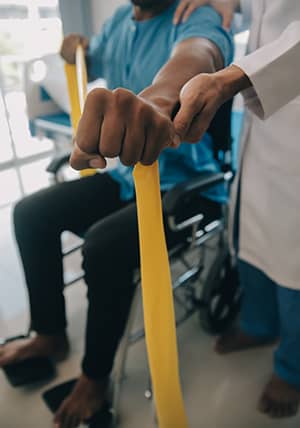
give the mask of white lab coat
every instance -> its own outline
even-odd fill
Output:
[[[240,149],[240,165],[239,174],[233,187],[232,222],[237,208],[237,191],[239,182],[241,188],[239,210],[239,257],[261,270],[277,283],[286,287],[300,290],[300,0],[242,0],[247,11],[251,11],[251,29],[249,47],[250,54],[235,63],[250,77],[254,89],[245,91],[244,96],[247,109],[244,129]]]

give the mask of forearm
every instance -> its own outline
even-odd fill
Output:
[[[215,45],[204,39],[190,39],[181,43],[169,61],[160,71],[155,78],[152,85],[144,90],[139,96],[151,103],[162,112],[172,118],[179,104],[179,100],[180,92],[185,83],[198,74],[203,73],[212,73],[222,68],[223,64],[221,55]]]

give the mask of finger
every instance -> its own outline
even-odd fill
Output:
[[[77,415],[73,415],[73,416],[71,420],[71,428],[75,428],[79,426],[81,422],[79,417]]]
[[[222,25],[225,30],[229,31],[231,27],[232,21],[234,17],[234,15],[232,11],[229,11],[225,9],[223,14],[222,15],[223,21]]]
[[[111,94],[107,90],[95,89],[88,96],[84,108],[83,113],[78,126],[76,137],[77,145],[83,152],[93,154],[98,153],[99,149],[99,144],[101,129],[106,109],[108,105]]]
[[[80,424],[80,419],[77,415],[73,414],[70,414],[68,418],[68,425],[66,425],[66,428],[77,428]]]
[[[64,424],[64,417],[65,417],[64,413],[64,409],[62,407],[61,410],[60,408],[56,414],[55,413],[54,422],[55,428],[62,428],[64,427],[63,422]]]
[[[197,116],[194,119],[186,135],[186,141],[193,143],[200,141],[207,130],[214,116],[214,114],[210,108],[209,107],[205,107],[201,113]]]
[[[126,166],[133,166],[141,160],[144,151],[145,143],[145,136],[144,127],[140,126],[134,126],[134,124],[127,128],[121,153],[120,154],[120,159],[122,163]]]
[[[86,52],[89,46],[89,40],[87,38],[83,37],[82,36],[81,43],[81,44],[85,52]]]
[[[204,104],[199,104],[197,105],[193,102],[186,101],[186,102],[183,101],[180,108],[173,121],[176,134],[180,136],[183,141],[186,135],[192,124],[195,118],[200,114]]]
[[[110,158],[114,158],[120,155],[122,148],[125,132],[125,126],[116,109],[111,109],[105,116],[102,124],[101,131],[100,139],[98,147],[98,152],[104,157]]]
[[[183,15],[185,11],[189,4],[189,1],[187,0],[182,0],[176,10],[175,13],[173,20],[173,23],[176,25],[178,25],[182,20]]]
[[[96,153],[94,154],[89,154],[84,152],[80,149],[75,140],[73,151],[71,155],[70,162],[71,167],[76,170],[82,170],[90,168],[100,169],[104,169],[106,166],[106,160],[101,156]]]
[[[182,18],[182,22],[186,22],[191,15],[199,6],[193,5],[195,4],[190,4],[185,11],[184,14]]]
[[[169,126],[154,126],[148,125],[147,130],[146,128],[145,148],[141,159],[141,163],[145,165],[152,165],[158,158],[162,150],[167,147],[170,147],[174,138],[172,130]]]

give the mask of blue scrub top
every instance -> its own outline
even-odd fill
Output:
[[[87,60],[90,79],[105,78],[110,89],[121,87],[128,89],[137,94],[150,85],[158,72],[169,59],[176,45],[186,39],[197,37],[208,39],[216,45],[222,54],[225,66],[230,64],[233,58],[234,48],[232,35],[222,28],[222,18],[210,7],[203,7],[195,11],[187,22],[177,26],[173,26],[173,15],[180,0],[176,0],[168,9],[158,16],[145,21],[135,21],[133,17],[133,6],[129,4],[119,8],[116,12],[104,25],[100,34],[92,38]],[[202,140],[196,144],[183,143],[178,149],[166,149],[161,153],[159,161],[162,190],[168,190],[177,184],[197,176],[199,171],[209,171],[218,172],[220,168],[218,162],[213,158],[212,139],[207,133]],[[127,200],[134,198],[134,185],[132,175],[132,168],[125,167],[120,162],[118,167],[109,173],[121,185],[121,198]],[[226,201],[226,193],[223,186],[218,186],[205,193],[209,198],[221,202]]]

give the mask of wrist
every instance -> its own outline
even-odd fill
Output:
[[[152,105],[155,110],[168,117],[168,118],[172,118],[172,115],[175,109],[178,102],[177,98],[174,102],[175,97],[171,97],[166,95],[157,94],[157,92],[155,93],[152,92],[152,88],[146,88],[146,89],[138,95],[146,102]]]
[[[242,69],[237,66],[233,65],[226,68],[216,73],[216,77],[217,77],[221,88],[223,100],[226,101],[234,96],[240,92],[252,86],[252,84],[249,78]]]

